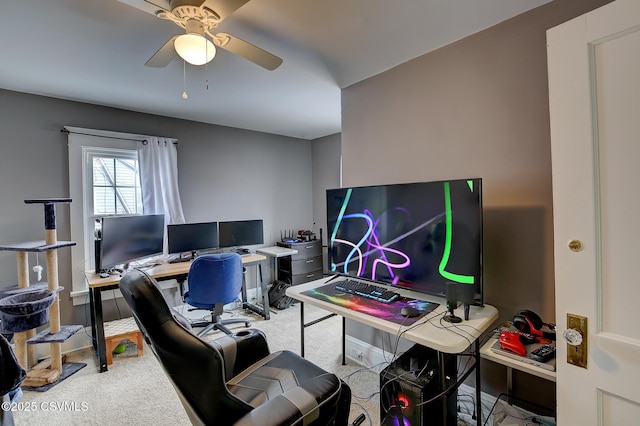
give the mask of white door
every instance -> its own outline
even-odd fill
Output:
[[[640,425],[640,0],[619,0],[547,31],[553,178],[556,320],[560,336],[566,328],[568,312],[587,317],[587,367],[583,368],[567,363],[567,352],[575,350],[558,337],[557,366],[557,409],[559,425]]]

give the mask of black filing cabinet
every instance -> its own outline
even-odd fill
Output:
[[[278,279],[296,285],[319,279],[323,277],[323,261],[321,240],[313,240],[309,241],[296,243],[278,242],[277,245],[297,250],[298,254],[278,258]]]

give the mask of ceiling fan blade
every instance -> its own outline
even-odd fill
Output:
[[[205,0],[201,6],[208,8],[212,10],[220,17],[220,21],[224,20],[227,17],[242,6],[250,0]]]
[[[120,2],[139,9],[155,16],[157,11],[162,10],[167,11],[171,11],[170,4],[170,0],[118,0]]]
[[[231,52],[248,60],[270,71],[274,70],[282,64],[283,60],[276,56],[254,45],[236,37],[225,33],[217,33],[213,39],[214,44],[219,47]]]
[[[171,62],[178,56],[174,46],[174,40],[180,35],[176,35],[166,42],[145,64],[146,66],[151,67],[165,67]]]

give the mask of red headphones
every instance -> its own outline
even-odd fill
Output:
[[[530,334],[537,337],[543,337],[554,341],[556,336],[555,329],[555,324],[548,323],[544,323],[540,316],[534,312],[529,310],[522,310],[514,315],[513,322],[514,326],[521,332]],[[549,331],[544,331],[542,327],[546,327]]]

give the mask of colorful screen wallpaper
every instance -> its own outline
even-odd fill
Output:
[[[464,285],[466,294],[473,294],[474,303],[482,304],[482,179],[469,179],[334,189],[327,190],[327,226],[329,253],[329,268],[332,272],[363,278],[428,294],[445,296],[447,282]],[[466,286],[474,287],[471,293]]]

